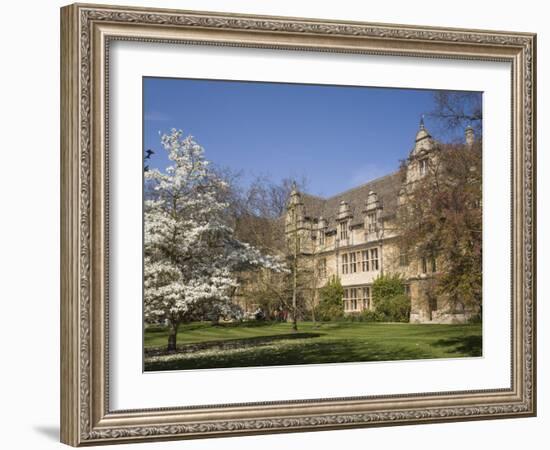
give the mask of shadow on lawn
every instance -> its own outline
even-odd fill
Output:
[[[226,350],[239,349],[253,347],[275,343],[278,341],[284,340],[307,339],[321,337],[321,333],[313,333],[301,332],[299,333],[290,333],[267,336],[260,336],[245,338],[208,341],[195,343],[179,344],[175,353],[186,353],[207,350]],[[156,347],[154,348],[145,349],[145,356],[152,356],[167,355],[165,347]]]
[[[380,361],[423,359],[431,357],[430,355],[419,349],[386,346],[373,343],[338,340],[340,341],[316,342],[304,342],[285,345],[251,348],[247,351],[238,353],[232,352],[193,356],[178,360],[145,362],[145,371],[177,370],[242,367],[262,366],[316,364],[329,363]],[[289,335],[283,335],[288,339]]]
[[[221,329],[228,328],[226,329],[239,328],[249,328],[268,327],[276,325],[283,324],[284,322],[264,320],[266,321],[261,321],[225,322],[215,323],[203,321],[204,322],[193,322],[184,324],[180,326],[180,330],[190,331],[204,329]],[[162,325],[146,325],[146,334],[158,333],[167,334],[169,331],[169,327]]]
[[[225,328],[255,328],[260,327],[271,326],[283,323],[284,322],[280,322],[271,320],[252,320],[246,321],[223,322],[212,324],[210,325],[214,327]]]
[[[453,351],[461,353],[471,357],[478,356],[482,356],[482,335],[470,335],[466,336],[446,339],[436,341],[432,345],[440,347],[454,347]]]

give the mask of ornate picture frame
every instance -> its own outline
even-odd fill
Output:
[[[61,441],[72,446],[286,432],[532,416],[536,415],[536,157],[536,35],[528,33],[424,27],[218,13],[75,4],[61,8],[61,382]],[[302,400],[115,411],[110,407],[109,370],[109,213],[109,87],[108,70],[111,44],[116,41],[127,41],[209,45],[216,46],[452,59],[471,61],[503,61],[511,64],[512,195],[511,340],[511,385],[507,388],[461,391],[400,394],[396,395]]]

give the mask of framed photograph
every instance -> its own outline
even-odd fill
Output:
[[[74,4],[61,9],[62,312],[61,441],[69,445],[85,445],[532,416],[536,414],[535,287],[536,234],[535,147],[536,35],[529,33],[459,29]]]

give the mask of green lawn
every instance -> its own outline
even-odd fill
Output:
[[[145,371],[280,365],[307,364],[366,361],[381,361],[434,358],[448,358],[482,356],[481,324],[456,325],[348,322],[315,324],[308,322],[300,322],[298,335],[293,334],[289,323],[265,323],[212,325],[205,323],[195,323],[180,327],[177,339],[178,352],[168,355],[164,354],[167,338],[167,329],[148,329],[145,333]]]

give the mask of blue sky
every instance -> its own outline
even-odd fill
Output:
[[[241,182],[245,185],[258,175],[267,176],[276,182],[285,177],[307,178],[307,190],[314,195],[330,196],[398,169],[399,161],[406,158],[413,145],[421,115],[434,109],[433,91],[425,90],[272,83],[156,78],[143,79],[144,149],[155,150],[149,166],[165,169],[169,162],[160,144],[159,133],[167,132],[172,128],[182,129],[185,134],[191,134],[205,149],[205,157],[217,165],[241,172]],[[434,124],[426,117],[426,129],[431,130]]]

